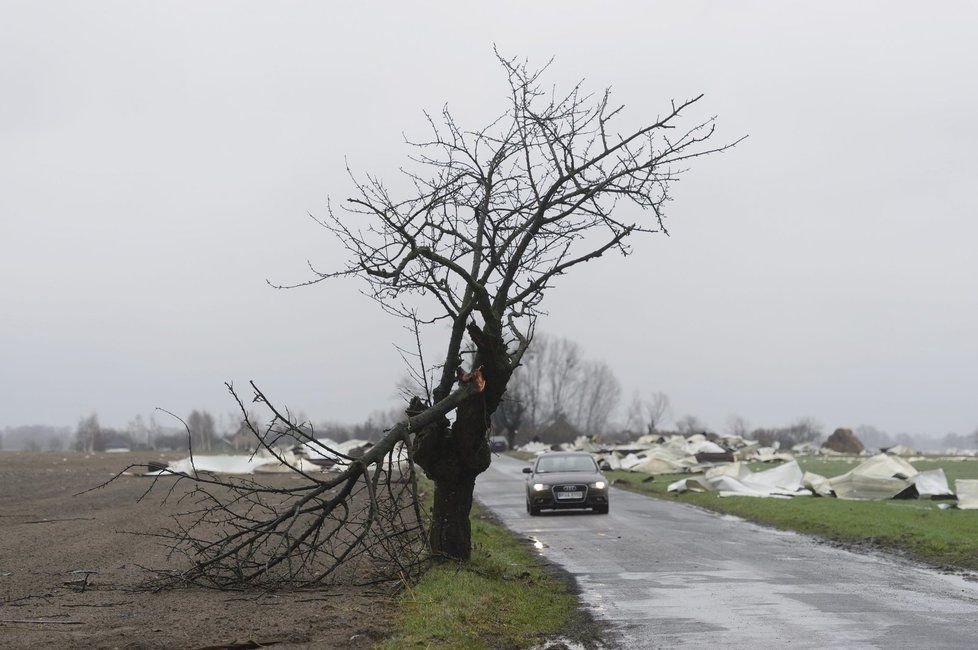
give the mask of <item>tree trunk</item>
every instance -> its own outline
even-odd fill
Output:
[[[466,476],[454,481],[435,481],[434,506],[429,535],[432,551],[435,555],[457,559],[468,560],[471,554],[471,525],[469,516],[473,500],[475,477]]]
[[[504,343],[497,326],[489,336],[473,324],[467,328],[477,348],[473,369],[480,368],[485,382],[485,390],[462,401],[455,412],[455,420],[452,424],[444,417],[416,432],[413,444],[414,460],[435,483],[434,509],[429,538],[432,553],[437,556],[466,560],[471,557],[471,527],[469,517],[476,477],[487,469],[491,462],[488,439],[490,420],[501,400],[512,372]],[[407,409],[408,414],[419,412],[424,406],[416,396]]]

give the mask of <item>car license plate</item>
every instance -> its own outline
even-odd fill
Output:
[[[573,492],[557,492],[557,499],[583,499],[583,491],[575,491]]]

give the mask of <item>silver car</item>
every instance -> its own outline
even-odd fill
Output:
[[[608,481],[601,473],[598,466],[590,454],[581,452],[551,452],[539,455],[532,467],[523,468],[523,472],[529,475],[526,480],[526,502],[527,512],[532,516],[539,515],[542,510],[581,509],[590,509],[599,514],[608,514],[609,507]]]

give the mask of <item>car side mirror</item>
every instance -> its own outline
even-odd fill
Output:
[[[523,473],[528,474],[532,473],[532,469],[529,467],[524,467],[522,470]]]

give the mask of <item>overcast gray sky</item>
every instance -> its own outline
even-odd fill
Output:
[[[114,426],[153,408],[231,410],[221,382],[257,379],[273,396],[314,418],[353,421],[391,405],[401,363],[390,342],[405,341],[400,327],[346,281],[283,293],[263,282],[304,280],[306,258],[328,266],[340,253],[335,243],[306,217],[350,190],[343,163],[391,177],[407,153],[400,135],[423,133],[422,109],[449,104],[475,123],[501,111],[506,88],[490,47],[539,62],[556,57],[551,79],[560,85],[584,76],[595,89],[610,84],[633,118],[657,114],[671,99],[702,93],[724,139],[751,136],[730,153],[699,161],[674,191],[668,237],[646,240],[628,260],[605,258],[576,272],[550,295],[543,330],[579,341],[589,356],[609,361],[627,392],[661,390],[670,394],[677,414],[694,413],[718,429],[732,412],[760,426],[812,415],[829,428],[871,423],[895,433],[964,433],[978,427],[978,210],[976,146],[978,142],[978,4],[971,2],[496,2],[490,3],[3,2],[0,10],[0,425],[72,423],[93,409]]]

